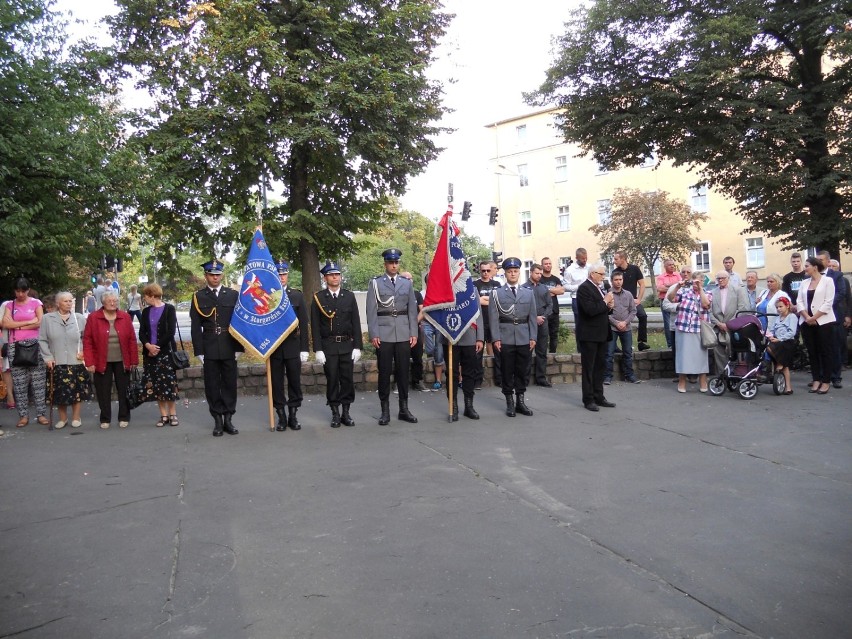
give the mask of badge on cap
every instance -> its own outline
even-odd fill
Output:
[[[402,255],[402,250],[395,248],[387,248],[382,254],[384,261],[388,262],[392,262],[399,261]]]
[[[276,263],[276,267],[279,274],[284,274],[289,273],[289,264],[286,260],[282,259]]]
[[[502,263],[502,267],[504,271],[511,268],[516,268],[520,269],[522,264],[520,258],[510,257],[504,259]]]
[[[223,273],[224,265],[215,258],[212,260],[201,265],[206,274],[207,273],[215,275],[221,274]]]
[[[324,276],[331,274],[340,274],[341,271],[337,263],[332,261],[327,260],[326,264],[320,269],[321,274]]]

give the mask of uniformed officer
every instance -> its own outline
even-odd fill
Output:
[[[369,286],[366,305],[369,338],[376,349],[379,377],[379,395],[381,406],[380,425],[387,425],[390,420],[389,404],[391,371],[393,371],[399,395],[399,419],[411,423],[417,423],[417,418],[409,411],[408,404],[409,380],[408,369],[412,346],[416,344],[418,335],[417,304],[412,282],[399,275],[399,262],[402,252],[394,247],[383,251],[385,274],[372,279]]]
[[[524,395],[526,388],[526,379],[531,357],[531,351],[535,347],[537,332],[537,307],[532,291],[519,285],[521,260],[515,257],[503,259],[503,267],[506,278],[506,284],[491,293],[489,308],[489,321],[494,347],[498,352],[501,359],[502,375],[502,391],[506,398],[506,416],[514,417],[517,412],[530,417],[533,413],[525,404]]]
[[[456,344],[452,346],[452,369],[450,369],[450,343],[443,334],[439,334],[444,353],[444,360],[448,367],[448,374],[447,393],[452,386],[453,391],[452,406],[452,421],[458,421],[458,381],[461,376],[464,399],[464,416],[476,420],[480,418],[473,405],[476,382],[476,375],[479,368],[479,354],[483,349],[485,341],[484,332],[485,318],[481,314],[462,334]]]
[[[362,346],[362,332],[357,302],[353,293],[341,287],[341,270],[335,262],[328,261],[321,271],[326,283],[326,289],[317,292],[312,299],[311,320],[313,346],[317,362],[323,365],[327,386],[326,395],[332,414],[331,428],[356,425],[349,412],[355,396],[353,373],[354,363],[360,359]],[[342,415],[338,412],[342,405]]]
[[[292,430],[301,430],[297,417],[297,410],[301,405],[303,397],[301,387],[301,363],[308,361],[309,339],[309,326],[308,313],[302,292],[288,286],[289,274],[289,262],[280,259],[276,264],[280,282],[289,299],[298,319],[298,326],[276,349],[269,358],[274,407],[278,417],[276,431],[283,432],[288,425]],[[289,399],[284,392],[284,377],[286,375]],[[285,419],[285,405],[289,411]]]
[[[233,426],[232,417],[236,409],[238,372],[236,358],[238,353],[244,351],[243,347],[229,332],[231,318],[238,301],[238,292],[222,285],[223,263],[214,259],[202,265],[207,286],[194,293],[190,309],[192,342],[195,355],[203,362],[205,393],[209,410],[214,419],[214,436],[219,437],[225,432],[232,435],[238,434],[238,430]]]
[[[534,334],[536,341],[534,354],[531,358],[527,376],[528,384],[531,373],[535,372],[534,379],[536,385],[547,387],[552,386],[547,377],[546,371],[549,333],[548,317],[551,313],[551,302],[552,298],[546,286],[541,283],[543,270],[541,265],[533,264],[530,270],[530,279],[521,286],[532,291],[537,304],[537,330]]]

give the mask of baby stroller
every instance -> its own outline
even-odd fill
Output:
[[[764,334],[761,322],[758,317],[760,313],[740,311],[732,321],[727,322],[730,356],[725,368],[719,375],[710,379],[708,383],[709,392],[716,396],[722,395],[726,390],[736,391],[742,399],[752,399],[756,396],[759,386],[771,382],[775,395],[782,395],[787,388],[782,372],[775,372],[771,361],[764,357],[769,341]]]

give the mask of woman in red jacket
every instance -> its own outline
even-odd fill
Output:
[[[112,292],[107,292],[102,295],[102,308],[89,315],[83,335],[84,360],[87,370],[93,373],[94,386],[100,409],[100,428],[105,429],[109,428],[111,419],[111,394],[114,381],[118,396],[119,408],[118,415],[119,427],[125,428],[129,425],[130,409],[126,395],[129,382],[129,374],[130,368],[138,365],[138,351],[137,340],[131,316],[127,313],[118,309],[118,295]]]

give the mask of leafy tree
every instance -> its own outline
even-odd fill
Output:
[[[623,250],[633,257],[642,257],[647,272],[653,275],[655,263],[662,257],[668,257],[681,262],[696,248],[698,241],[690,229],[699,230],[702,222],[708,218],[706,214],[694,211],[683,201],[670,198],[668,192],[660,191],[646,193],[636,189],[616,189],[611,202],[611,216],[607,223],[595,225],[589,228],[599,239],[602,253],[611,254],[618,250]]]
[[[133,173],[126,168],[131,160],[123,146],[121,131],[122,114],[116,104],[114,88],[101,81],[102,62],[100,52],[85,43],[67,50],[64,24],[47,0],[15,0],[0,4],[0,188],[0,226],[4,240],[0,244],[0,288],[8,291],[14,278],[24,273],[41,294],[67,287],[84,272],[86,281],[102,253],[113,251],[121,232],[123,194]]]
[[[441,89],[424,75],[449,18],[437,0],[227,0],[217,2],[118,0],[119,13],[109,21],[120,48],[116,60],[132,69],[153,98],[154,105],[140,113],[135,141],[147,160],[148,180],[158,186],[139,194],[139,212],[157,232],[157,244],[182,247],[194,242],[211,251],[217,242],[226,248],[249,237],[245,228],[255,223],[259,184],[284,183],[286,202],[263,213],[264,234],[276,254],[289,255],[296,266],[302,266],[304,290],[309,294],[319,288],[319,259],[350,255],[354,236],[381,228],[387,195],[402,194],[409,177],[422,171],[438,152],[431,137],[441,129],[431,124],[442,117]],[[226,210],[233,214],[233,224],[219,223]]]
[[[695,0],[644,0],[630,3],[599,0],[576,12],[557,44],[558,54],[541,87],[526,98],[537,104],[553,103],[564,110],[557,122],[567,141],[575,142],[605,166],[636,165],[655,152],[698,170],[703,180],[740,203],[739,210],[749,224],[748,231],[764,232],[791,247],[823,246],[836,255],[840,244],[852,249],[852,217],[850,213],[852,153],[852,28],[852,5],[846,0],[805,0],[798,2]]]

